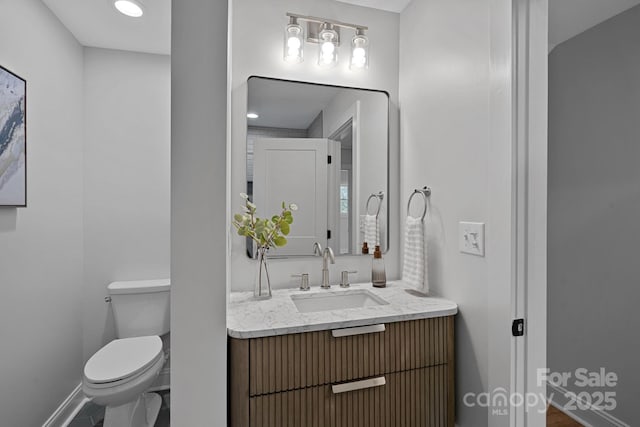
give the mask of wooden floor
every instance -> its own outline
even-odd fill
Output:
[[[583,427],[583,425],[577,422],[560,411],[553,406],[549,406],[547,413],[547,427]]]

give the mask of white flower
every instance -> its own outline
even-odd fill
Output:
[[[250,197],[245,193],[241,192],[240,195],[240,197],[244,199],[248,199]]]
[[[289,209],[292,211],[296,211],[298,210],[298,206],[295,204],[293,203],[289,205]]]

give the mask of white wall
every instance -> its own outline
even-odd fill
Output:
[[[103,299],[107,294],[106,287],[111,281],[162,278],[169,277],[170,197],[170,57],[166,56],[93,48],[84,48],[84,103],[85,107],[84,134],[84,289],[83,344],[85,361],[102,346],[116,337],[112,312]]]
[[[83,77],[82,48],[40,0],[2,1],[0,20],[0,63],[27,79],[28,207],[24,209],[0,208],[0,335],[2,342],[0,373],[0,425],[12,427],[41,425],[79,383],[82,369],[81,326],[82,284],[82,187],[83,183],[82,152],[82,81]]]
[[[640,36],[640,6],[637,6],[559,45],[549,56],[549,102],[548,317],[548,363],[551,371],[570,372],[582,367],[598,372],[601,367],[616,373],[619,379],[617,387],[606,390],[616,392],[617,408],[611,413],[629,425],[640,425],[637,401],[640,377],[637,366],[638,336],[635,326],[640,324],[638,276],[638,245],[640,230],[637,223],[640,212],[640,170],[638,166],[640,130],[640,58],[637,53]],[[576,387],[572,378],[567,388],[575,392],[595,390]],[[598,425],[603,420],[587,415],[584,419]]]
[[[227,390],[226,329],[226,243],[228,226],[227,209],[227,51],[227,1],[174,0],[172,4],[172,69],[171,220],[172,323],[171,426],[205,427],[226,425]]]
[[[408,189],[429,185],[432,189],[428,222],[428,275],[432,293],[451,299],[460,305],[456,321],[456,401],[457,424],[461,426],[487,426],[487,408],[464,406],[462,399],[466,393],[487,391],[488,385],[488,319],[489,305],[488,260],[492,253],[483,258],[461,254],[458,249],[458,221],[489,222],[488,190],[490,53],[489,1],[469,0],[415,0],[401,13],[400,48],[400,83],[402,186]],[[487,238],[491,239],[491,224],[487,224]],[[409,194],[403,193],[402,204],[406,203]]]
[[[390,92],[390,177],[399,176],[398,161],[398,47],[399,15],[393,13],[339,3],[332,0],[275,0],[267,2],[260,0],[233,1],[232,25],[231,102],[231,206],[235,213],[240,203],[239,193],[245,191],[245,185],[247,79],[252,75],[381,90]],[[285,63],[282,58],[283,31],[287,22],[286,11],[329,18],[366,25],[370,28],[367,34],[371,41],[370,70],[359,73],[348,70],[349,43],[343,43],[340,48],[340,60],[336,68],[328,70],[317,67],[315,57],[316,45],[306,44],[305,62],[296,65]],[[271,260],[270,273],[273,287],[295,287],[289,276],[294,273],[309,272],[312,284],[318,284],[321,279],[320,260],[310,258],[295,260]],[[244,240],[234,234],[232,240],[230,282],[233,290],[253,290],[254,271],[253,264],[245,255]],[[332,282],[338,283],[340,270],[355,269],[360,271],[353,281],[370,281],[371,261],[369,257],[339,257],[330,269]],[[386,256],[387,278],[397,278],[399,259],[399,222],[398,211],[394,209],[391,213],[390,250]],[[390,206],[398,206],[400,201],[398,183],[395,179],[389,188]]]

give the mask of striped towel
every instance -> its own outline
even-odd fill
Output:
[[[415,288],[420,292],[427,295],[429,291],[428,280],[426,273],[427,255],[424,232],[424,225],[422,219],[407,216],[405,228],[404,251],[404,256],[402,274],[402,281]]]
[[[371,251],[373,251],[376,245],[380,245],[380,241],[378,220],[376,216],[367,214],[364,218],[364,228],[363,226],[364,235],[363,242],[367,242],[368,245]]]

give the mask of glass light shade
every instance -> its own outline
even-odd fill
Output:
[[[142,17],[143,13],[142,5],[138,2],[134,0],[115,0],[114,3],[115,8],[121,13],[127,16],[132,17]]]
[[[299,63],[303,61],[304,46],[303,29],[293,18],[291,22],[286,26],[284,40],[284,59],[286,62]]]
[[[359,29],[356,34],[352,39],[351,44],[351,50],[350,69],[354,70],[358,70],[367,69],[369,65],[369,42],[368,37],[366,37]]]
[[[331,67],[335,66],[338,60],[337,44],[338,36],[336,31],[332,29],[330,25],[326,24],[323,24],[323,28],[319,35],[319,44],[320,46],[318,60],[318,64],[322,67]]]

